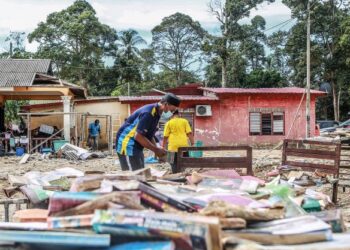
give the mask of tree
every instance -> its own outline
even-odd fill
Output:
[[[206,36],[206,32],[199,23],[193,20],[190,16],[180,13],[176,13],[163,19],[161,23],[152,29],[152,42],[151,46],[154,52],[154,62],[161,67],[161,69],[172,72],[178,86],[183,82],[183,76],[185,71],[190,71],[190,68],[201,62],[201,48]]]
[[[247,61],[243,56],[243,54],[238,51],[232,50],[228,50],[227,52],[229,55],[230,60],[228,60],[227,65],[227,83],[226,87],[245,87],[245,79],[246,75]],[[221,59],[218,57],[213,57],[209,62],[206,67],[206,71],[205,76],[207,82],[207,86],[214,87],[222,87],[221,82],[222,72],[222,68]]]
[[[266,65],[267,69],[271,70],[272,69],[276,70],[281,73],[282,77],[286,79],[287,79],[290,73],[290,70],[288,66],[288,56],[286,52],[285,47],[288,38],[289,32],[283,31],[279,31],[275,32],[267,38],[267,44],[271,51],[271,54],[267,57],[266,61]]]
[[[26,51],[25,44],[24,42],[26,37],[25,32],[10,32],[8,36],[7,36],[5,40],[8,44],[6,50],[7,51],[0,54],[0,58],[6,58],[27,59],[33,57],[33,53]]]
[[[245,87],[254,88],[268,88],[281,87],[285,87],[287,86],[286,82],[283,78],[280,73],[275,70],[254,69],[256,70],[251,71],[246,77],[245,82]]]
[[[256,70],[264,66],[265,58],[265,50],[264,45],[266,41],[266,36],[264,33],[266,23],[265,19],[261,16],[255,16],[251,21],[251,25],[242,25],[242,29],[244,33],[244,37],[241,41],[240,46],[240,50],[245,56],[248,60],[251,70]]]
[[[139,35],[137,31],[131,29],[119,32],[118,43],[117,41],[119,52],[119,54],[128,59],[135,58],[139,58],[140,56],[140,51],[138,47],[140,45],[145,45],[147,44],[145,40]]]
[[[49,58],[53,60],[55,72],[61,77],[83,86],[87,88],[91,87],[93,90],[93,85],[100,80],[104,70],[104,65],[103,58],[107,56],[115,54],[117,34],[115,30],[106,25],[101,23],[96,16],[96,12],[88,2],[84,0],[77,0],[68,8],[61,11],[52,13],[47,16],[46,22],[41,22],[35,30],[28,36],[29,42],[35,41],[39,43],[37,56],[43,58]]]
[[[255,8],[259,4],[266,1],[268,2],[272,2],[275,0],[227,0],[223,3],[224,0],[212,0],[209,4],[209,10],[216,18],[219,21],[221,29],[221,36],[213,36],[212,39],[214,40],[212,44],[211,51],[220,59],[222,76],[221,86],[224,87],[227,85],[227,76],[228,62],[230,58],[229,50],[237,50],[237,41],[242,41],[242,31],[241,26],[238,22],[245,17],[249,17],[251,9]]]
[[[310,2],[311,10],[310,14],[311,16],[311,64],[312,82],[329,82],[332,87],[334,120],[340,120],[340,111],[341,97],[344,90],[344,85],[349,83],[348,73],[349,69],[346,64],[346,56],[340,43],[344,33],[343,25],[349,15],[349,10],[344,1],[338,0],[327,0],[319,1],[315,0]],[[283,2],[291,8],[293,16],[297,18],[297,23],[293,28],[288,40],[286,49],[290,58],[289,63],[293,69],[291,77],[303,84],[306,70],[305,56],[306,38],[306,17],[307,13],[305,12],[307,1],[301,0],[284,0]]]
[[[119,69],[120,78],[119,85],[126,83],[129,85],[133,83],[136,84],[142,81],[141,69],[142,59],[140,55],[140,51],[137,46],[142,45],[147,43],[135,30],[127,30],[119,32],[118,45],[118,51],[117,56],[115,62],[115,68]]]

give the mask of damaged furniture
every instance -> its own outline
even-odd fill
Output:
[[[318,170],[328,174],[332,174],[336,180],[332,185],[333,190],[332,193],[332,200],[335,204],[337,201],[338,182],[339,174],[341,143],[307,140],[297,140],[285,139],[283,143],[282,160],[282,165],[287,165],[293,167],[298,167],[305,171],[314,171]]]
[[[178,171],[182,171],[187,168],[208,168],[235,169],[239,168],[246,169],[247,175],[253,175],[252,164],[252,147],[248,146],[207,146],[203,147],[180,147],[178,151],[177,162]],[[201,157],[197,158],[184,156],[184,152],[188,152],[189,151],[200,151],[207,152],[224,151],[228,151],[237,152],[237,155],[231,156],[227,156],[217,157],[219,156],[211,157]],[[244,155],[238,155],[238,151],[244,151]]]
[[[26,206],[27,210],[29,207],[29,203],[30,203],[28,199],[24,198],[19,198],[21,199],[1,199],[0,201],[0,205],[3,205],[4,207],[4,220],[5,222],[9,222],[10,206],[11,205],[15,205],[16,209],[17,210],[21,210],[21,205],[26,204]]]

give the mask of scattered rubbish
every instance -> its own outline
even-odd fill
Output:
[[[54,133],[54,127],[52,126],[47,125],[43,124],[41,124],[39,128],[39,132],[51,135],[52,134]]]
[[[12,222],[0,223],[0,241],[8,241],[33,245],[40,245],[45,248],[58,247],[101,249],[159,249],[163,250],[182,249],[210,250],[231,249],[242,244],[247,249],[254,249],[263,245],[285,245],[303,244],[329,241],[337,237],[336,233],[342,233],[346,230],[340,209],[328,210],[335,207],[329,196],[321,192],[315,187],[315,183],[328,183],[331,176],[321,171],[308,172],[285,164],[276,168],[273,174],[266,175],[267,180],[251,175],[244,175],[234,169],[219,169],[188,171],[175,174],[168,174],[169,168],[163,167],[158,163],[136,171],[115,171],[111,173],[100,168],[82,171],[74,168],[64,167],[45,172],[31,171],[24,174],[8,175],[9,186],[3,190],[9,197],[17,192],[21,192],[29,199],[31,208],[16,211],[12,218]],[[92,157],[104,157],[104,153],[93,153],[65,142],[59,150],[67,159],[74,162]],[[38,154],[28,155],[24,163],[33,157],[41,158]],[[306,188],[299,185],[307,182],[314,185]],[[48,161],[53,158],[44,158],[41,162]],[[55,156],[44,153],[45,157]],[[114,159],[109,162],[112,166]]]

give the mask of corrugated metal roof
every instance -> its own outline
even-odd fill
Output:
[[[163,97],[161,96],[119,96],[119,100],[122,102],[128,102],[147,101],[158,101]],[[194,95],[178,95],[178,96],[181,100],[188,101],[213,101],[220,100],[216,97],[200,96]]]
[[[28,86],[31,86],[33,82],[36,73],[40,73],[49,74],[51,69],[51,59],[0,59],[0,87]]]
[[[305,90],[304,88],[293,87],[277,88],[212,88],[204,87],[200,89],[218,94],[303,94]],[[311,90],[311,94],[315,94],[322,95],[326,94],[325,92],[316,90]]]

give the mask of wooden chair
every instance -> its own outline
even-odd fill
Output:
[[[202,147],[183,147],[179,148],[177,158],[177,170],[181,171],[187,168],[211,168],[230,169],[234,168],[235,169],[239,168],[246,169],[247,175],[253,175],[252,164],[252,148],[249,146],[206,146]],[[188,152],[191,151],[201,151],[205,152],[216,151],[245,151],[245,156],[231,156],[199,157],[190,157],[184,156],[184,152]]]
[[[338,180],[332,184],[333,188],[332,196],[332,200],[335,204],[337,201],[338,184],[340,160],[341,144],[339,143],[308,140],[296,140],[286,139],[283,144],[282,165],[287,165],[291,166],[298,167],[305,171],[312,171],[319,170],[326,173],[332,174]],[[317,160],[322,160],[322,163],[315,162],[315,158]],[[314,161],[310,161],[311,158]],[[309,161],[305,160],[309,159]]]

